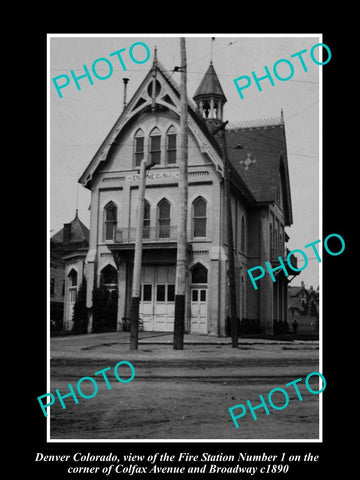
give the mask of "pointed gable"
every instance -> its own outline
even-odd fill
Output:
[[[106,161],[110,151],[124,127],[144,112],[163,108],[172,110],[176,115],[180,116],[180,91],[179,87],[172,77],[161,64],[160,62],[156,60],[133,96],[128,103],[97,151],[89,164],[79,179],[80,183],[87,188],[91,188],[92,180],[93,176],[101,163]],[[221,152],[219,145],[202,120],[197,113],[195,104],[188,98],[188,126],[196,138],[201,151],[209,156],[218,171],[223,172]]]

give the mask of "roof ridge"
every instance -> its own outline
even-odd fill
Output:
[[[230,121],[227,126],[227,130],[233,130],[238,129],[263,127],[272,126],[283,126],[284,122],[281,117],[268,117],[268,118],[244,120],[240,121]]]

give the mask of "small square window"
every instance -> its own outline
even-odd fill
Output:
[[[151,301],[152,299],[152,285],[150,284],[144,284],[143,287],[143,301]]]
[[[164,302],[165,300],[165,285],[163,285],[159,284],[158,286],[157,284],[156,300],[160,302]]]
[[[170,302],[174,302],[175,298],[175,285],[173,284],[168,284],[167,287],[167,301]]]

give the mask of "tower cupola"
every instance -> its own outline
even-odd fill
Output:
[[[204,76],[193,98],[197,106],[199,114],[206,122],[210,130],[223,121],[223,107],[227,100],[224,93],[211,60],[209,67]]]

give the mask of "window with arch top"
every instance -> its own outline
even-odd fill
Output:
[[[208,282],[208,271],[206,267],[200,263],[197,263],[193,268],[191,271],[191,283],[194,284],[207,284]]]
[[[104,287],[108,293],[116,292],[118,287],[118,276],[117,271],[115,267],[109,264],[108,264],[101,270],[100,275],[100,285]]]
[[[170,237],[170,225],[171,219],[170,215],[171,211],[171,205],[168,200],[164,198],[158,203],[157,212],[158,235],[161,238],[166,238]]]
[[[115,204],[111,201],[105,206],[104,211],[104,240],[114,240],[115,238],[116,229],[117,225],[117,208]]]
[[[166,161],[168,165],[172,164],[176,164],[177,158],[176,159],[177,153],[176,146],[177,134],[176,130],[174,126],[170,126],[168,130],[167,129],[166,140]]]
[[[160,130],[156,127],[151,131],[149,139],[150,143],[149,144],[150,162],[155,163],[153,164],[157,165],[161,163],[161,134]]]
[[[68,275],[69,279],[69,286],[72,287],[76,287],[77,285],[78,279],[78,275],[76,271],[77,270],[72,269],[71,270]]]
[[[144,133],[142,129],[138,129],[134,137],[134,146],[135,166],[139,167],[143,158],[144,158],[144,139],[145,141]]]
[[[202,197],[198,197],[193,201],[192,208],[192,232],[194,238],[199,237],[206,237],[207,233],[207,204],[206,200]]]
[[[69,283],[69,301],[73,304],[76,300],[77,295],[78,275],[76,271],[77,270],[71,269],[71,270],[68,275]]]

